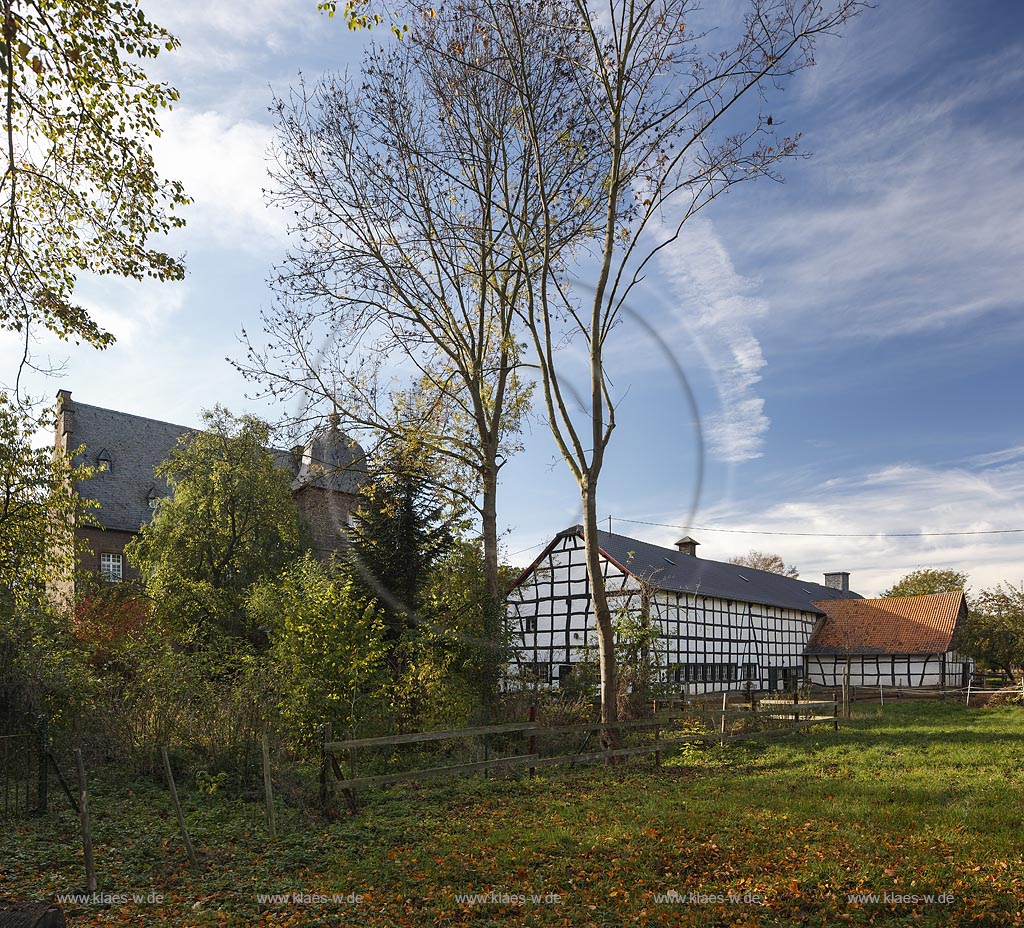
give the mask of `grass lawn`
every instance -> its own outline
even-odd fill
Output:
[[[267,837],[259,806],[183,789],[186,814],[200,855],[201,873],[188,869],[166,791],[152,783],[129,783],[96,773],[91,805],[102,903],[65,904],[69,925],[271,926],[525,925],[1024,925],[1024,708],[967,709],[960,703],[915,701],[862,709],[835,734],[829,728],[768,742],[686,750],[658,769],[643,761],[615,768],[548,769],[534,781],[470,779],[367,794],[360,814],[326,825],[291,828],[274,842]],[[82,886],[81,851],[74,814],[62,810],[43,819],[19,823],[0,837],[0,896],[44,900]],[[257,894],[307,894],[297,899],[258,902]],[[889,894],[886,901],[853,901],[852,894]],[[483,894],[484,900],[461,900],[460,894]],[[309,896],[341,896],[327,903]]]

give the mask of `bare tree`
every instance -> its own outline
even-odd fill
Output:
[[[597,532],[598,484],[615,421],[615,405],[605,366],[605,353],[612,330],[621,321],[624,307],[660,250],[680,236],[687,221],[735,183],[760,176],[776,177],[778,163],[797,152],[797,137],[784,135],[759,103],[789,76],[811,64],[815,38],[833,31],[861,9],[860,0],[751,0],[735,45],[712,51],[709,36],[691,27],[697,6],[689,0],[609,0],[592,6],[584,0],[481,0],[487,11],[476,25],[501,52],[522,112],[523,147],[530,157],[541,212],[535,221],[517,223],[510,213],[509,233],[515,237],[521,260],[540,267],[526,279],[525,323],[534,348],[544,405],[554,439],[581,492],[586,550],[600,649],[602,722],[616,721],[614,629],[602,577]],[[559,24],[584,40],[561,65],[572,74],[577,96],[564,102],[598,133],[596,146],[588,140],[585,147],[605,172],[599,189],[600,219],[586,234],[593,243],[593,288],[585,293],[573,287],[560,242],[564,236],[556,206],[565,194],[560,173],[562,146],[553,144],[546,125],[545,98],[537,93],[528,64],[535,37],[527,15]],[[566,338],[574,338],[587,350],[587,387],[575,391],[565,353],[558,353]],[[602,731],[603,746],[612,748],[617,740],[611,728]],[[751,97],[754,107],[738,106]]]
[[[578,99],[577,74],[566,64],[583,56],[586,38],[532,10],[501,10],[500,28],[509,29],[508,16],[533,35],[514,68],[480,24],[482,7],[469,17],[462,8],[416,16],[408,41],[368,51],[360,78],[330,76],[275,102],[279,130],[272,199],[295,214],[295,246],[273,281],[282,299],[262,317],[268,339],[245,339],[248,355],[238,366],[279,398],[329,406],[347,427],[369,431],[383,440],[406,440],[409,429],[417,432],[417,440],[451,465],[442,482],[479,512],[496,641],[502,598],[498,567],[497,492],[500,469],[516,447],[520,421],[529,403],[530,385],[520,372],[521,322],[538,274],[561,262],[562,252],[595,229],[600,203],[587,189],[599,190],[605,172],[585,148],[600,137],[596,128],[562,103]],[[527,132],[518,87],[527,86],[534,116],[544,123]],[[537,185],[534,144],[545,156],[543,197]],[[554,219],[544,233],[542,209]]]
[[[729,559],[729,563],[778,574],[791,578],[799,577],[798,568],[794,565],[787,565],[779,554],[752,549],[744,554],[735,556]]]

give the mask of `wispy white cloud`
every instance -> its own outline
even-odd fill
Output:
[[[864,595],[876,595],[906,573],[920,567],[952,568],[968,572],[974,590],[1003,581],[1021,582],[1024,560],[1024,534],[945,535],[940,533],[1024,529],[1024,458],[1019,447],[995,451],[964,464],[943,467],[916,463],[901,463],[830,479],[810,488],[798,498],[773,497],[761,506],[757,500],[720,504],[701,512],[696,521],[711,527],[742,529],[770,534],[737,534],[693,531],[704,544],[701,550],[706,557],[720,561],[753,547],[779,552],[787,562],[796,563],[806,578],[818,581],[826,570],[850,570],[852,587]],[[642,537],[664,544],[673,530],[649,528]],[[769,533],[830,533],[863,537],[804,537]]]
[[[937,70],[921,57],[936,52],[938,40],[929,29],[914,43],[901,30],[920,29],[920,13],[888,20],[894,33],[883,38],[870,31],[854,35],[835,61],[825,60],[814,76],[812,97],[821,103],[830,118],[808,132],[805,145],[816,154],[804,168],[790,168],[807,195],[778,192],[769,203],[780,205],[771,222],[748,222],[748,215],[734,217],[723,233],[733,250],[761,269],[781,326],[801,325],[807,343],[818,337],[890,337],[957,326],[1020,303],[1019,270],[1024,261],[1024,156],[1018,139],[1019,101],[1024,94],[1024,46],[1017,45],[974,60],[960,61]],[[903,70],[885,83],[864,74],[864,62],[857,57],[872,36]],[[928,78],[911,85],[906,79],[907,71],[916,68]],[[831,319],[836,324],[807,326],[810,317]],[[1007,118],[992,118],[1002,108]]]
[[[1004,464],[1018,461],[1024,458],[1024,445],[1018,445],[1009,448],[973,456],[970,460],[974,465],[984,467]]]
[[[185,306],[189,295],[188,282],[164,283],[118,279],[112,281],[86,276],[80,281],[76,292],[79,300],[99,325],[114,335],[119,351],[149,351]],[[55,339],[52,347],[57,348],[58,344]]]
[[[704,426],[709,452],[721,461],[735,463],[760,457],[770,421],[764,412],[764,401],[755,391],[766,363],[760,344],[753,331],[753,323],[766,315],[769,304],[757,294],[757,283],[739,275],[722,240],[709,220],[698,217],[687,222],[683,234],[659,253],[659,269],[670,284],[675,304],[675,321],[690,331],[716,381],[720,408],[705,419]]]
[[[168,114],[164,120],[164,135],[156,142],[155,153],[164,174],[182,181],[193,203],[187,210],[186,248],[193,240],[201,246],[215,245],[259,253],[279,253],[287,237],[287,226],[284,212],[267,207],[262,191],[268,182],[266,157],[273,135],[272,127],[245,119],[235,120],[217,111],[196,111],[182,108]]]
[[[319,37],[342,31],[344,27],[337,23],[330,23],[317,12],[315,3],[303,4],[282,3],[277,0],[252,0],[243,4],[231,3],[211,3],[204,0],[178,0],[172,4],[150,11],[153,18],[180,40],[181,46],[170,56],[160,61],[161,70],[180,84],[217,74],[232,73],[237,77],[285,50],[308,46]]]

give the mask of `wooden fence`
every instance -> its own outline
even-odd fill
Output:
[[[39,787],[38,754],[35,737],[31,733],[0,734],[0,818],[7,819],[20,818],[40,809],[45,809],[45,792]]]
[[[916,687],[880,685],[858,685],[850,687],[849,701],[878,703],[884,706],[886,702],[921,700],[944,698],[963,699],[969,706],[974,697],[983,696],[1019,697],[1024,699],[1024,681],[1007,685],[998,678],[975,675],[969,679],[967,686],[934,686]]]
[[[333,774],[352,812],[356,809],[356,790],[401,782],[450,777],[501,768],[527,767],[531,778],[539,767],[600,761],[616,758],[652,754],[659,765],[664,749],[698,743],[726,743],[788,734],[828,722],[838,731],[838,701],[796,702],[792,700],[762,700],[758,711],[747,707],[730,709],[723,699],[723,709],[698,709],[606,724],[599,722],[570,725],[548,726],[537,724],[535,707],[531,707],[528,721],[440,731],[413,733],[360,739],[334,740],[329,724],[322,729],[321,801],[326,803],[330,794],[329,782]],[[424,767],[358,777],[357,772],[359,751],[456,740],[482,739],[484,758],[454,765]],[[649,734],[642,744],[608,750],[586,750],[586,745],[572,753],[545,755],[538,750],[538,740],[578,735],[590,737],[603,730]],[[526,739],[523,753],[490,757],[490,739],[510,736]],[[734,721],[771,723],[769,728],[735,732],[726,729]],[[702,721],[717,730],[694,732],[673,730]],[[343,772],[337,755],[346,754],[347,777]]]

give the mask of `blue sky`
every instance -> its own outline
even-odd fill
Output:
[[[968,570],[975,587],[1024,579],[1024,534],[940,536],[915,533],[1024,529],[1024,375],[1019,361],[1024,345],[1024,5],[1015,2],[883,1],[846,28],[844,39],[821,42],[816,67],[800,75],[769,107],[813,156],[786,166],[786,183],[759,182],[736,188],[693,221],[630,305],[659,332],[656,340],[626,319],[610,363],[622,402],[603,487],[602,513],[618,531],[669,545],[682,531],[622,520],[691,525],[706,557],[722,559],[753,547],[777,551],[813,580],[826,570],[850,570],[852,587],[869,596],[919,565]],[[195,202],[169,247],[186,253],[189,274],[183,283],[159,285],[83,279],[79,296],[119,339],[106,353],[43,341],[36,352],[67,360],[64,378],[32,381],[36,395],[69,388],[79,400],[190,425],[214,402],[274,417],[274,410],[245,399],[246,386],[224,359],[240,352],[235,338],[243,326],[253,330],[270,297],[264,280],[287,246],[287,217],[263,206],[267,148],[273,137],[270,89],[283,93],[298,77],[357,64],[363,38],[316,14],[315,2],[179,3],[148,10],[181,39],[182,49],[159,60],[151,73],[178,86],[182,103],[166,116],[156,152],[163,174],[183,180]],[[580,519],[575,487],[560,463],[540,418],[525,433],[526,451],[508,466],[498,515],[513,562],[524,563],[554,532]],[[665,350],[679,363],[697,396],[704,437],[704,482],[696,487],[699,450],[685,396]],[[0,337],[1,381],[14,366],[16,344]],[[857,537],[762,535],[741,532],[832,532]]]

